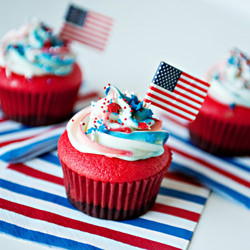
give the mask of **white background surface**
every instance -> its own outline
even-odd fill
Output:
[[[84,71],[84,75],[87,85],[96,87],[101,89],[109,82],[124,90],[133,90],[143,97],[160,61],[163,60],[197,76],[201,77],[208,68],[226,55],[229,50],[235,46],[250,54],[250,1],[246,0],[229,1],[223,0],[177,0],[173,1],[167,0],[81,0],[73,2],[82,6],[109,16],[115,18],[115,23],[111,37],[105,52],[100,52],[88,47],[80,45],[75,45],[75,50],[78,54],[79,61]],[[232,250],[236,249],[245,250],[250,250],[250,211],[213,193],[208,201],[205,209],[191,243],[189,250],[219,250],[223,249]],[[16,28],[33,16],[39,17],[54,28],[58,30],[66,10],[68,1],[64,0],[45,0],[41,1],[27,0],[0,0],[0,38],[10,29]],[[20,240],[0,234],[0,249],[48,249],[48,247]]]

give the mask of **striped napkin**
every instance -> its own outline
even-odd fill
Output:
[[[205,152],[199,149],[190,142],[187,128],[185,124],[165,114],[162,114],[161,119],[163,120],[165,128],[170,132],[170,138],[168,142],[173,152],[173,162],[171,166],[172,170],[184,173],[197,179],[202,183],[214,191],[220,194],[236,201],[250,209],[250,157],[240,157],[234,158],[218,157]]]
[[[66,122],[64,123],[54,125],[37,127],[31,127],[25,126],[20,123],[4,119],[2,114],[0,114],[0,160],[14,163],[18,162],[22,162],[53,150],[56,149],[58,139],[64,130],[65,130]],[[90,91],[86,93],[81,93],[75,106],[74,111],[76,112],[82,108],[90,104],[90,102],[98,97],[98,92],[94,91]]]
[[[94,218],[86,215],[75,209],[66,198],[65,190],[63,185],[62,172],[59,161],[55,152],[52,152],[41,157],[33,159],[24,163],[14,164],[9,164],[1,162],[0,167],[2,171],[0,182],[0,230],[2,233],[26,240],[35,242],[51,246],[69,249],[171,249],[169,250],[187,249],[200,217],[210,193],[208,189],[201,186],[180,175],[170,172],[163,181],[155,205],[152,210],[137,219],[122,221],[111,221]]]

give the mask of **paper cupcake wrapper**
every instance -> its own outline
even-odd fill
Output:
[[[114,220],[119,220],[135,218],[149,210],[153,205],[159,190],[161,182],[170,164],[158,173],[157,174],[146,179],[126,183],[116,183],[96,181],[79,175],[70,169],[63,163],[61,162],[64,174],[64,183],[69,201],[78,209],[87,214],[98,218]]]
[[[0,97],[2,110],[7,118],[17,121],[30,126],[47,125],[60,122],[66,119],[72,114],[73,106],[77,96],[78,88],[75,88],[71,90],[54,92],[48,93],[34,93],[17,91],[12,89],[6,89],[0,87]]]
[[[189,126],[190,139],[194,144],[205,151],[209,152],[213,154],[227,156],[233,156],[250,155],[250,126],[246,125],[236,124],[231,121],[223,121],[211,116],[209,116],[200,112],[195,122],[191,123]]]

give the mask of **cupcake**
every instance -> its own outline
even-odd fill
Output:
[[[206,77],[212,84],[208,96],[203,105],[195,121],[189,125],[190,137],[193,143],[202,149],[213,154],[225,156],[237,156],[250,155],[250,59],[238,49],[231,50],[231,54],[229,59],[221,62],[213,67],[208,73]]]
[[[69,122],[65,131],[60,138],[58,144],[58,155],[63,169],[64,179],[64,183],[69,201],[78,209],[87,214],[98,218],[116,220],[121,220],[134,218],[139,216],[147,211],[153,206],[160,187],[161,182],[171,162],[171,153],[165,143],[168,138],[168,132],[161,129],[161,121],[151,117],[153,113],[141,100],[141,103],[135,95],[123,94],[114,86],[108,86],[106,89],[106,97],[101,99],[89,107],[78,112]]]
[[[11,31],[3,38],[0,49],[0,100],[2,110],[6,117],[25,124],[34,126],[51,124],[60,122],[70,117],[77,94],[82,81],[82,73],[75,61],[75,56],[71,51],[67,42],[61,39],[53,33],[51,29],[41,22],[34,21],[29,24],[21,28],[17,31]]]

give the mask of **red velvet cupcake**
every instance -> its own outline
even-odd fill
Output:
[[[51,29],[40,22],[33,22],[17,31],[10,31],[4,38],[1,45],[0,56],[0,98],[2,110],[7,118],[12,119],[25,124],[34,126],[51,124],[63,121],[71,115],[78,91],[82,81],[82,74],[80,68],[75,62],[75,55],[71,52],[67,43],[53,34]]]
[[[207,78],[212,84],[208,95],[195,121],[189,125],[190,137],[193,143],[202,149],[213,154],[227,156],[237,156],[250,155],[250,61],[247,56],[237,49],[232,51],[232,52],[230,57],[227,62],[222,62],[211,69],[208,73]]]
[[[108,87],[106,91],[106,97],[101,99],[90,107],[81,111],[74,116],[69,122],[66,130],[60,138],[58,144],[58,155],[63,169],[64,177],[64,183],[69,201],[78,209],[89,215],[103,219],[120,220],[128,219],[137,217],[149,210],[153,205],[159,190],[161,182],[171,162],[171,153],[168,147],[164,145],[168,137],[168,132],[161,130],[161,123],[159,120],[152,118],[152,111],[143,106],[143,102],[139,102],[136,96],[131,95],[131,97],[123,95],[119,90],[114,87]]]

